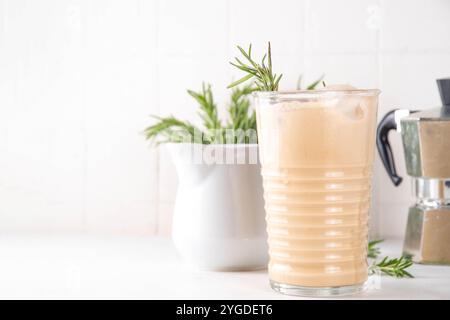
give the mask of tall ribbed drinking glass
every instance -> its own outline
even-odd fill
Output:
[[[256,103],[258,132],[264,191],[270,260],[269,265],[269,275],[272,288],[281,293],[310,296],[323,296],[349,294],[360,291],[368,278],[367,251],[368,217],[371,194],[371,182],[375,143],[376,118],[379,90],[324,90],[285,92],[258,92],[254,94]]]

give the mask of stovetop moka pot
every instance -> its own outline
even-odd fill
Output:
[[[377,148],[382,161],[393,183],[397,186],[402,182],[402,178],[397,174],[392,151],[388,138],[388,133],[394,129],[401,133],[407,172],[412,178],[412,189],[416,200],[415,204],[410,207],[409,211],[403,250],[405,255],[410,257],[416,262],[434,264],[450,264],[450,78],[437,80],[443,106],[425,111],[413,111],[405,109],[392,110],[384,116],[377,129]]]

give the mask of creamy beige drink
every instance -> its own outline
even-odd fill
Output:
[[[273,288],[286,293],[312,295],[326,295],[356,292],[366,280],[368,275],[366,258],[367,250],[368,213],[370,201],[372,167],[374,152],[378,90],[326,90],[322,91],[312,91],[261,93],[256,94],[257,117],[261,163],[264,186],[270,259],[269,275]],[[334,287],[344,287],[343,291]]]

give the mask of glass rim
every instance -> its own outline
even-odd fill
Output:
[[[377,89],[336,89],[328,90],[297,90],[275,91],[256,91],[251,94],[255,97],[262,98],[270,99],[268,98],[274,98],[289,99],[311,97],[341,96],[351,95],[354,96],[374,96],[380,94],[381,90]]]

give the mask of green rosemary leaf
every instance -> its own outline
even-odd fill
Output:
[[[272,64],[271,49],[271,45],[269,41],[268,46],[268,61],[269,71],[271,75],[272,73]]]
[[[318,84],[322,81],[325,75],[324,74],[322,75],[315,81],[307,87],[307,90],[314,90]]]
[[[308,90],[312,90],[316,89],[317,85],[320,83],[324,86],[322,87],[326,87],[325,82],[323,79],[325,75],[321,75],[321,77],[319,78],[309,85],[308,85],[306,89]],[[296,89],[298,90],[302,90],[302,86],[303,76],[304,75],[300,74],[297,81]]]
[[[237,63],[230,62],[233,66],[237,67],[244,71],[252,71],[252,72],[256,73],[256,69],[243,63],[242,61],[237,58],[235,58],[235,59]]]
[[[277,79],[276,77],[275,83],[275,87],[279,88],[278,87],[279,83],[282,77],[282,75],[281,73],[278,77]]]
[[[254,130],[256,133],[256,116],[255,111],[250,109],[250,101],[247,96],[256,89],[250,85],[246,86],[233,88],[232,92],[229,106],[228,110],[229,114],[229,120],[227,128],[232,129],[236,131],[239,130],[244,133],[249,133],[248,130]],[[246,136],[241,139],[237,135],[235,143],[245,143],[249,142]]]
[[[153,118],[157,119],[158,122],[148,127],[143,131],[147,139],[152,141],[157,144],[171,142],[190,142],[203,143],[203,139],[204,133],[198,128],[187,121],[182,121],[172,116],[164,117],[158,117],[154,116]]]
[[[218,129],[222,126],[218,117],[217,107],[214,101],[212,92],[210,84],[202,84],[202,92],[196,92],[191,90],[187,90],[188,94],[192,96],[198,103],[200,108],[199,113],[207,129]]]
[[[264,71],[269,69],[266,68],[265,61],[265,60],[267,56],[267,54],[264,54],[263,59],[262,57],[261,64],[262,68],[261,68],[263,71],[264,73]]]
[[[251,45],[250,43],[248,54],[242,47],[238,46],[237,47],[243,56],[252,64],[254,68],[257,68],[258,66],[258,64],[252,60],[251,55]]]
[[[379,240],[375,240],[369,241],[368,246],[368,258],[370,258],[374,259],[378,257],[380,253],[380,249],[376,246],[380,243],[384,241],[383,239],[377,239]]]
[[[252,74],[248,74],[248,75],[234,82],[227,86],[228,89],[236,86],[244,82],[245,82],[253,77],[253,75]]]

